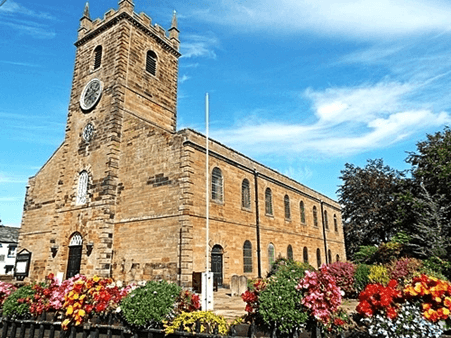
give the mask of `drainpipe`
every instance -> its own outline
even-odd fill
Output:
[[[254,167],[254,175],[255,195],[255,202],[256,226],[257,246],[257,253],[258,273],[258,278],[262,278],[261,271],[261,257],[260,236],[260,227],[259,218],[258,189],[258,173],[256,169]]]
[[[325,260],[326,264],[331,263],[329,262],[328,261],[327,243],[327,242],[325,226],[324,213],[323,205],[324,203],[321,199],[320,203],[321,207],[321,215],[323,232],[323,236],[325,252]]]

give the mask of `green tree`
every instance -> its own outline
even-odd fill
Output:
[[[399,210],[401,203],[398,197],[404,188],[405,173],[395,170],[384,164],[382,159],[367,160],[367,165],[363,168],[347,163],[345,169],[341,171],[343,184],[338,189],[339,202],[343,205],[343,221],[347,254],[351,259],[354,253],[358,251],[360,246],[376,245],[387,241],[403,227]]]
[[[405,162],[412,164],[412,178],[416,188],[415,196],[421,196],[424,192],[421,185],[426,189],[430,197],[434,199],[439,198],[440,206],[451,205],[451,131],[449,127],[446,127],[443,132],[427,135],[427,140],[417,143],[417,152],[411,152]],[[451,221],[451,211],[448,207],[445,217]]]

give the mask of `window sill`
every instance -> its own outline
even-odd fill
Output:
[[[243,211],[247,212],[252,213],[252,209],[251,208],[247,208],[242,206],[241,209]]]

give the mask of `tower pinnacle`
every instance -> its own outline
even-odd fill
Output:
[[[90,19],[89,7],[89,3],[87,2],[86,2],[83,14],[83,17],[85,17],[89,19]]]

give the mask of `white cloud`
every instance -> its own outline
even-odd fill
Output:
[[[185,74],[181,76],[178,81],[180,82],[178,83],[183,83],[190,79],[190,77]]]
[[[203,57],[216,58],[216,54],[214,49],[219,43],[218,39],[212,35],[190,35],[184,38],[184,42],[181,47],[182,58]]]
[[[12,30],[10,32],[30,35],[36,38],[47,39],[55,38],[56,33],[44,22],[55,21],[55,18],[46,12],[35,11],[25,7],[11,0],[8,0],[0,9],[0,25],[6,26]]]
[[[387,147],[427,128],[442,126],[451,122],[451,115],[446,112],[434,112],[429,109],[421,108],[422,104],[408,99],[421,86],[409,83],[381,82],[374,85],[364,85],[354,88],[330,88],[324,91],[305,90],[304,96],[311,101],[311,105],[317,118],[316,122],[309,124],[290,124],[279,122],[271,122],[263,121],[248,123],[241,121],[236,128],[212,131],[213,137],[247,154],[253,155],[277,153],[281,152],[287,156],[298,154],[314,157],[318,154],[330,157],[339,157]]]
[[[14,174],[10,174],[2,172],[0,172],[0,184],[11,183],[21,183],[19,184],[27,183],[28,181],[26,178],[20,177]]]
[[[222,24],[229,27],[234,26],[251,30],[262,30],[276,32],[282,31],[287,32],[311,31],[321,34],[336,36],[343,35],[359,39],[382,39],[402,37],[406,35],[445,31],[450,29],[451,3],[438,0],[377,0],[320,0],[248,0],[244,1],[228,0],[222,0],[218,6],[213,5],[208,12],[198,12],[202,19],[210,22]]]

